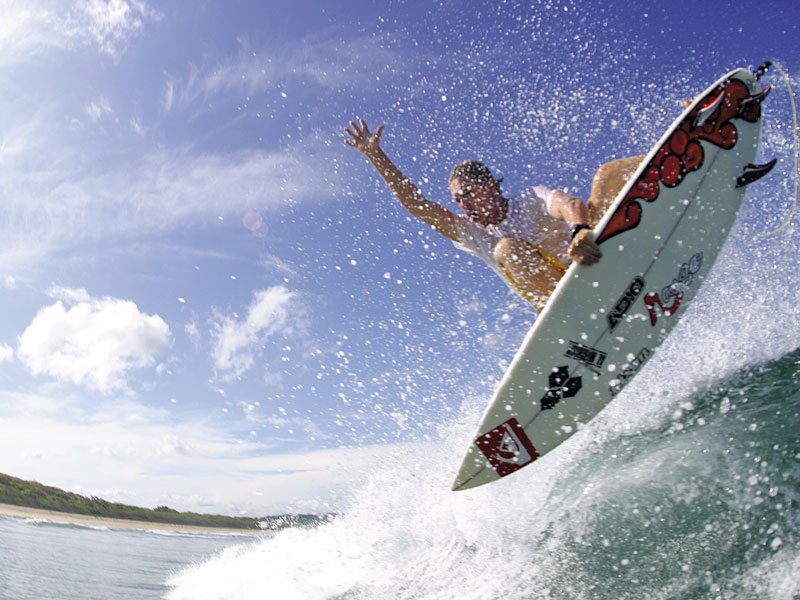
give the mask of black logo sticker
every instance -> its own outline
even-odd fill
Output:
[[[637,355],[630,362],[623,366],[622,370],[618,377],[610,382],[609,387],[612,396],[617,395],[627,383],[631,380],[653,353],[649,348],[646,347],[641,349]]]
[[[589,347],[577,342],[570,340],[568,349],[565,354],[566,357],[577,360],[588,367],[600,368],[606,359],[607,354],[594,348]]]
[[[639,295],[645,286],[645,282],[644,278],[640,276],[635,276],[626,290],[617,302],[607,318],[608,323],[611,331],[613,331]]]
[[[563,399],[575,396],[582,387],[582,380],[580,376],[574,377],[569,377],[569,373],[568,366],[560,366],[552,371],[548,379],[550,387],[544,396],[540,400],[542,410],[548,410],[553,408]]]

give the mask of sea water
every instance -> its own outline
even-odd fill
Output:
[[[272,537],[171,533],[76,526],[31,519],[0,517],[0,599],[127,600],[166,598],[173,600],[409,599],[542,600],[573,599],[798,600],[800,590],[800,350],[778,358],[743,367],[693,393],[673,395],[665,385],[611,406],[584,432],[540,462],[500,482],[471,491],[455,493],[447,491],[465,435],[475,424],[465,415],[441,441],[416,446],[376,470],[344,514],[331,523],[309,530],[286,530]],[[655,365],[682,387],[697,374],[678,375],[685,363]],[[653,384],[644,380],[640,392]]]
[[[166,579],[184,568],[234,546],[245,546],[257,539],[254,535],[181,533],[74,525],[46,520],[0,516],[0,600],[148,600],[161,598],[167,590]]]
[[[286,531],[267,541],[232,548],[171,578],[170,600],[253,599],[407,599],[542,600],[571,599],[798,600],[800,591],[800,351],[770,362],[741,369],[697,393],[664,405],[661,411],[645,405],[632,420],[622,413],[636,409],[634,402],[605,415],[606,433],[599,428],[572,447],[495,484],[471,492],[448,492],[456,461],[437,456],[435,447],[413,449],[373,476],[351,508],[337,521],[310,531]],[[438,449],[441,457],[455,455],[460,448],[450,444]]]
[[[442,424],[437,437],[411,444],[376,468],[337,520],[311,530],[287,530],[270,539],[244,547],[232,547],[169,578],[168,600],[383,600],[760,600],[800,600],[800,309],[795,297],[798,281],[796,233],[757,239],[740,228],[725,248],[706,284],[670,337],[640,373],[608,407],[567,442],[532,465],[488,486],[455,493],[449,487],[487,399],[465,399],[459,417]]]

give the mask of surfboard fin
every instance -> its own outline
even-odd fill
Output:
[[[769,85],[759,93],[744,99],[741,101],[737,115],[740,116],[746,113],[750,108],[756,104],[760,104],[769,94],[773,87]]]
[[[777,162],[777,159],[773,159],[765,164],[757,165],[750,163],[744,168],[742,174],[737,178],[736,183],[737,188],[746,186],[761,178],[770,172]]]
[[[713,112],[715,111],[722,101],[725,95],[725,91],[721,90],[717,96],[702,107],[700,109],[696,115],[692,125],[693,129],[703,125]]]

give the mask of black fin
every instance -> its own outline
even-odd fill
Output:
[[[743,187],[761,178],[770,172],[777,162],[777,158],[772,160],[762,165],[748,164],[744,169],[741,175],[736,179],[736,187]]]
[[[772,89],[771,84],[755,95],[742,100],[739,107],[738,114],[740,116],[746,112],[755,104],[759,104],[768,96]]]

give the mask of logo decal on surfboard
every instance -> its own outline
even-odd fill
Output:
[[[554,408],[562,399],[574,397],[582,387],[582,380],[580,376],[574,377],[569,377],[569,373],[568,366],[564,365],[554,369],[549,376],[548,380],[550,387],[544,396],[540,400],[542,410],[549,410]]]
[[[644,277],[639,276],[635,276],[626,290],[616,303],[614,307],[608,315],[607,320],[610,330],[614,330],[641,292],[645,285]]]
[[[512,418],[474,440],[476,445],[486,457],[499,476],[503,477],[534,461],[540,456],[516,418]]]
[[[684,290],[690,286],[694,280],[694,276],[699,272],[703,261],[703,252],[697,252],[686,262],[682,263],[677,277],[668,285],[663,288],[660,293],[651,292],[645,296],[644,301],[649,313],[651,325],[655,326],[658,318],[655,308],[656,304],[660,308],[663,315],[668,317],[675,313],[679,307],[684,296]],[[667,305],[671,301],[672,305]]]
[[[600,244],[614,236],[637,227],[642,218],[642,206],[639,201],[654,202],[658,197],[660,183],[667,187],[679,186],[687,174],[700,168],[704,160],[704,150],[699,140],[707,141],[725,150],[733,148],[738,139],[738,131],[732,120],[739,118],[752,123],[760,118],[760,104],[770,88],[754,95],[750,94],[746,84],[733,78],[709,94],[684,120],[661,147],[623,199],[604,228],[595,241]]]
[[[600,368],[603,364],[607,356],[605,352],[595,349],[570,339],[568,348],[564,355],[569,358],[575,359],[590,368]]]
[[[654,352],[645,346],[633,358],[630,362],[623,366],[622,370],[618,377],[609,383],[609,390],[612,396],[616,396],[641,368]]]

